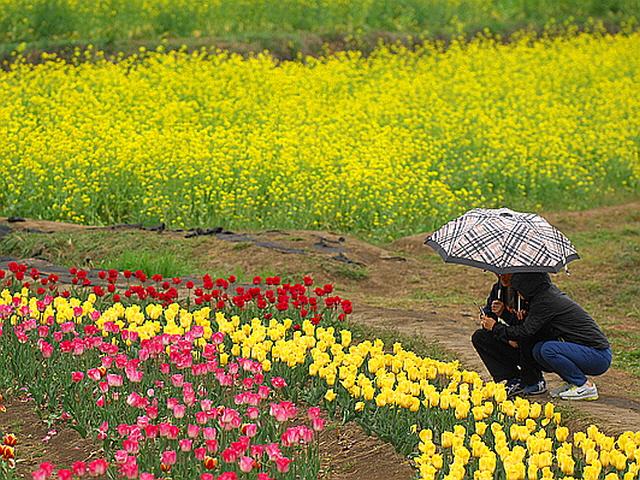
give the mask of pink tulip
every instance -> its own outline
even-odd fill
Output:
[[[272,460],[272,461],[277,458],[282,456],[282,454],[279,445],[276,443],[272,443],[265,446],[265,450],[270,460]]]
[[[201,412],[196,412],[195,416],[196,420],[196,422],[202,425],[206,424],[208,421],[208,416],[206,412],[199,411]]]
[[[154,439],[158,437],[159,433],[159,427],[156,425],[148,425],[144,427],[144,430],[146,438],[150,439]]]
[[[308,418],[311,420],[312,420],[319,417],[321,413],[321,411],[319,407],[310,407],[307,411]]]
[[[216,332],[212,335],[211,339],[211,343],[215,345],[219,345],[219,344],[223,343],[224,339],[224,333],[222,332]]]
[[[110,369],[113,364],[113,358],[109,356],[105,356],[101,358],[101,364],[103,367],[108,369],[109,367]]]
[[[159,411],[157,406],[148,406],[146,409],[146,413],[149,418],[151,419],[155,419],[158,417]]]
[[[262,400],[267,399],[269,396],[271,391],[270,388],[264,385],[261,385],[258,389],[258,394]]]
[[[74,475],[80,477],[84,476],[86,474],[87,468],[86,463],[81,461],[76,461],[78,462],[73,463],[72,468]]]
[[[206,453],[206,449],[202,447],[200,447],[195,449],[194,450],[194,455],[196,459],[200,461],[204,460],[205,457],[207,452]]]
[[[114,461],[119,464],[125,464],[130,456],[126,450],[120,449],[121,450],[117,450],[114,454]]]
[[[138,453],[139,449],[139,443],[136,441],[129,439],[125,439],[122,443],[123,449],[129,454],[130,454],[134,455]]]
[[[187,433],[188,437],[192,438],[196,438],[199,435],[200,427],[196,425],[190,424],[187,427]]]
[[[123,384],[123,377],[120,375],[112,374],[108,374],[106,375],[107,383],[112,387],[121,387]]]
[[[119,470],[121,475],[130,480],[137,480],[139,471],[137,463],[134,457],[130,457],[123,465],[121,465]]]
[[[176,463],[177,459],[177,452],[173,450],[165,450],[161,455],[161,463],[165,464],[166,465],[173,465]]]
[[[83,372],[75,371],[77,372],[72,372],[71,375],[72,382],[77,383],[81,381],[84,377],[84,373]]]
[[[101,476],[105,474],[108,466],[107,462],[103,459],[97,459],[88,464],[89,475],[93,477]]]
[[[177,404],[173,409],[173,414],[176,419],[180,419],[184,417],[186,412],[186,406],[181,404]]]
[[[184,381],[184,375],[180,374],[175,374],[171,376],[171,381],[174,387],[179,388],[183,387]]]
[[[125,369],[125,373],[129,381],[134,383],[138,383],[142,381],[143,376],[143,372],[139,370],[133,369]]]
[[[46,480],[49,476],[46,471],[41,468],[31,473],[33,474],[32,475],[32,479],[35,480]]]
[[[223,472],[218,478],[218,480],[238,480],[237,474],[234,472]]]
[[[222,460],[227,463],[235,463],[238,459],[240,452],[239,452],[234,449],[230,448],[226,448],[226,449],[222,451],[221,456]]]
[[[73,475],[72,471],[67,469],[59,469],[57,473],[57,478],[60,480],[71,480]]]
[[[61,324],[60,325],[60,331],[64,333],[70,333],[74,331],[75,330],[75,326],[74,322],[66,322]]]
[[[262,456],[265,452],[266,450],[264,445],[251,445],[250,448],[251,456],[254,457],[258,457]]]
[[[215,440],[206,440],[205,442],[206,448],[208,453],[213,453],[217,452],[219,446],[218,441],[214,439]]]
[[[325,419],[319,417],[317,418],[312,419],[312,428],[316,431],[320,431],[324,429],[325,425]]]
[[[182,452],[187,452],[191,451],[192,447],[193,441],[192,439],[184,438],[186,439],[181,439],[179,442],[179,447]]]
[[[50,344],[45,341],[41,341],[40,345],[39,346],[41,352],[44,358],[49,358],[52,356],[53,352],[53,348]]]
[[[255,461],[253,458],[246,456],[242,456],[239,460],[239,466],[241,471],[245,473],[249,473],[253,469],[255,465]]]
[[[287,386],[287,384],[284,378],[280,377],[274,377],[271,379],[271,383],[273,387],[279,389]]]
[[[255,424],[246,424],[242,426],[241,432],[248,437],[252,438],[253,437],[257,434],[257,425]]]
[[[172,440],[176,440],[178,437],[180,432],[179,427],[175,426],[176,425],[171,425],[167,431],[166,435],[165,435],[167,439]]]
[[[276,467],[279,473],[287,473],[289,469],[289,466],[292,461],[292,460],[286,457],[277,457],[279,458],[275,458]]]
[[[254,420],[258,418],[260,414],[260,410],[257,408],[253,407],[249,407],[248,409],[247,407],[247,415],[250,419]]]

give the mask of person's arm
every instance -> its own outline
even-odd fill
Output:
[[[518,323],[519,321],[515,313],[510,312],[506,307],[505,307],[500,317],[503,320],[508,324],[510,325],[514,325]]]
[[[492,325],[493,322],[485,322],[485,328],[491,331],[497,339],[506,341],[513,340],[520,341],[532,337],[545,325],[552,320],[554,314],[552,310],[548,308],[543,304],[539,304],[530,307],[530,310],[522,323],[514,325],[504,325],[496,322]]]
[[[498,282],[494,284],[487,299],[486,304],[482,309],[485,315],[486,316],[491,318],[495,320],[498,318],[496,314],[492,312],[492,305],[493,301],[498,299],[498,295],[497,292],[500,287]]]

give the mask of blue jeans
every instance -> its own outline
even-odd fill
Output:
[[[532,355],[544,371],[556,373],[569,383],[579,386],[584,385],[587,380],[586,375],[600,375],[607,371],[611,364],[612,358],[611,348],[599,349],[569,342],[555,341],[545,341],[534,344]]]

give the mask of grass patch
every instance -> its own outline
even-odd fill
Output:
[[[599,22],[612,31],[619,30],[628,19],[640,17],[636,0],[558,0],[553,2],[498,0],[447,2],[364,0],[316,2],[266,0],[262,2],[246,2],[235,0],[222,0],[205,6],[193,0],[181,2],[179,10],[157,0],[120,2],[79,3],[68,0],[16,0],[3,5],[3,16],[0,20],[0,51],[9,52],[15,48],[50,49],[91,43],[101,48],[133,49],[142,45],[153,46],[164,41],[170,45],[187,43],[237,47],[241,50],[259,51],[277,48],[295,59],[296,53],[321,53],[327,44],[349,44],[360,49],[375,45],[378,37],[409,37],[450,38],[460,35],[472,35],[485,29],[504,35],[523,28],[539,31],[545,29],[562,30],[565,22],[572,21],[582,28],[588,28]]]
[[[248,249],[252,247],[254,245],[250,242],[238,242],[233,245],[232,249],[236,251],[240,251]]]
[[[357,281],[361,281],[365,280],[369,277],[369,273],[366,267],[359,266],[355,265],[340,265],[329,268],[330,272],[334,274],[339,277],[350,280]]]
[[[103,259],[100,263],[100,267],[106,269],[115,269],[119,271],[129,270],[134,271],[139,269],[145,272],[164,275],[162,277],[172,277],[189,275],[193,273],[194,266],[179,259],[174,255],[163,252],[154,252],[146,250],[126,250],[111,258]]]
[[[0,253],[18,258],[38,258],[60,265],[102,269],[135,270],[140,269],[150,274],[159,273],[166,277],[200,273],[193,254],[194,243],[189,244],[175,241],[169,238],[145,232],[99,232],[37,234],[21,232],[15,232],[0,240]]]

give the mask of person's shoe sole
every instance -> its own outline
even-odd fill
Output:
[[[543,390],[529,393],[521,393],[521,395],[529,396],[533,396],[542,395],[546,393],[547,393],[548,390],[546,389]]]
[[[580,397],[557,397],[562,400],[573,401],[581,401],[579,400],[586,401],[595,401],[599,399],[599,395],[594,395],[596,396]]]

